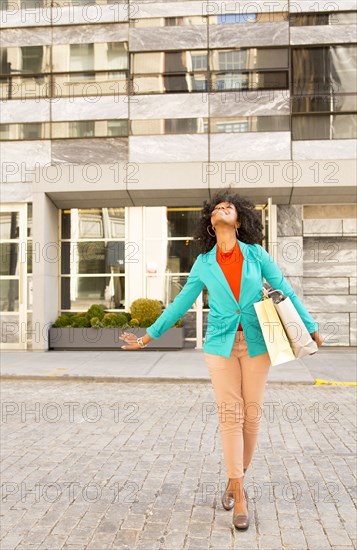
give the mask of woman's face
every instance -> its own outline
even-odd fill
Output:
[[[213,210],[211,214],[211,223],[214,228],[218,224],[223,221],[223,223],[236,227],[237,217],[237,212],[235,207],[232,203],[228,202],[221,202],[216,205]]]

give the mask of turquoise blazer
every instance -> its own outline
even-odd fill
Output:
[[[204,352],[229,358],[232,350],[239,324],[241,322],[247,345],[249,357],[253,357],[266,352],[267,348],[264,339],[253,304],[261,300],[262,296],[263,276],[272,287],[282,290],[284,294],[290,298],[305,325],[310,333],[318,331],[318,325],[306,309],[276,263],[266,250],[260,244],[248,244],[237,239],[239,245],[244,258],[242,266],[242,273],[239,302],[236,300],[227,280],[216,258],[217,243],[208,253],[199,254],[194,263],[188,277],[187,282],[171,304],[167,306],[155,322],[145,330],[154,339],[159,338],[163,333],[174,325],[191,307],[205,286],[208,291],[208,298],[209,306],[208,321],[203,348]]]

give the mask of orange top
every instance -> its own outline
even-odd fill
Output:
[[[242,266],[244,258],[239,246],[238,242],[237,240],[235,246],[227,252],[225,252],[217,245],[216,259],[224,274],[237,301],[239,302],[242,270]],[[240,322],[238,330],[244,330]]]

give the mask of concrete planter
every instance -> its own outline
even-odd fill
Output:
[[[49,330],[49,349],[52,350],[113,350],[126,351],[121,349],[121,346],[127,343],[119,339],[122,331],[131,332],[137,337],[145,335],[147,329],[143,328],[77,328],[70,327],[64,328],[59,328],[51,327]],[[165,349],[180,349],[184,347],[184,328],[182,327],[168,329],[160,338],[151,340],[145,350],[151,349],[158,350]]]

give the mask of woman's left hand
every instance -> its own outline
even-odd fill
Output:
[[[311,336],[313,340],[317,343],[318,348],[322,345],[323,341],[323,340],[319,332],[320,331],[316,331],[312,333],[311,332]]]
[[[135,350],[142,349],[142,345],[141,347],[137,342],[137,337],[134,333],[124,331],[120,336],[120,340],[123,340],[129,344],[130,345],[125,345],[121,346],[121,349],[128,350]]]

